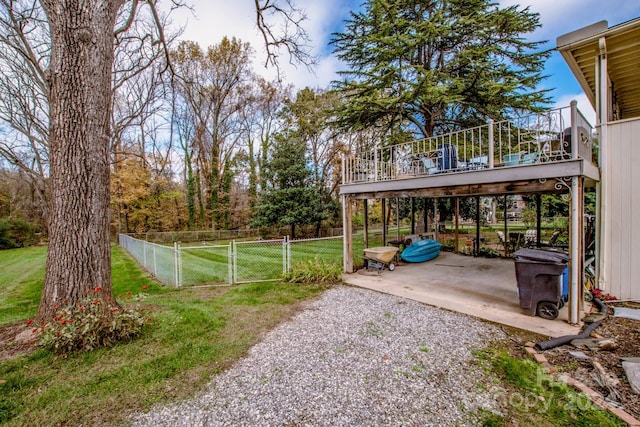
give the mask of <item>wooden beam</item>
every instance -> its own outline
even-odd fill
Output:
[[[538,180],[484,184],[478,184],[464,185],[453,187],[427,188],[423,189],[389,191],[379,192],[376,191],[372,192],[349,194],[356,199],[385,198],[401,197],[399,198],[422,197],[444,197],[467,196],[483,196],[513,194],[556,193],[568,192],[565,186],[561,188],[556,187],[557,181],[554,179]]]

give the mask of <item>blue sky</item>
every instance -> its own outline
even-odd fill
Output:
[[[197,41],[204,47],[218,42],[224,35],[237,37],[252,44],[256,52],[256,69],[267,77],[275,77],[274,70],[264,70],[264,55],[260,37],[254,25],[255,13],[254,2],[247,0],[191,0],[195,11],[195,16],[184,10],[174,14],[174,22],[185,26],[185,32],[182,38]],[[549,40],[544,48],[553,48],[558,36],[602,20],[607,20],[610,27],[640,16],[640,0],[498,0],[501,6],[520,5],[540,14],[541,28],[530,36],[530,40]],[[342,67],[338,60],[334,57],[328,44],[332,32],[341,30],[344,19],[349,16],[349,11],[358,8],[362,2],[351,0],[293,0],[297,5],[304,9],[308,18],[304,25],[311,36],[313,53],[319,56],[320,62],[314,73],[308,72],[305,67],[295,67],[285,63],[282,68],[286,79],[300,89],[306,86],[325,89],[336,76],[336,71]],[[567,106],[572,99],[578,100],[579,108],[591,119],[594,115],[581,89],[560,55],[555,51],[545,66],[545,74],[550,76],[543,84],[543,88],[552,89],[551,95],[556,106]]]

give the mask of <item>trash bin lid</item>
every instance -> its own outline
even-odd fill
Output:
[[[532,249],[525,248],[517,250],[514,254],[516,261],[529,261],[536,262],[560,264],[564,264],[568,263],[569,257],[566,253],[555,251],[544,250],[538,249]]]

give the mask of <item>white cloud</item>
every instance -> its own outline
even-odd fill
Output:
[[[262,38],[255,26],[255,4],[249,0],[192,0],[197,16],[193,16],[185,9],[173,12],[173,17],[175,24],[187,25],[182,39],[198,41],[203,48],[219,42],[223,36],[235,36],[251,44],[256,52],[254,60],[256,71],[268,79],[276,79],[276,71],[272,68],[264,69],[266,55]],[[286,52],[281,52],[281,76],[286,82],[294,84],[298,88],[308,87],[317,88],[326,88],[332,80],[338,79],[336,72],[343,67],[331,53],[327,45],[331,37],[331,32],[341,29],[342,21],[348,17],[349,7],[358,7],[361,2],[353,0],[326,0],[322,1],[294,0],[295,3],[304,9],[308,19],[304,23],[305,28],[311,37],[312,53],[319,56],[319,63],[314,73],[310,72],[303,65],[294,66],[290,64]],[[640,16],[640,2],[627,0],[498,0],[502,7],[517,4],[523,7],[529,6],[533,12],[539,13],[542,27],[531,36],[532,40],[549,39],[548,47],[554,47],[556,37],[601,20],[607,20],[610,25],[615,25],[633,18]],[[569,98],[587,99],[583,94],[565,94],[560,86],[554,93],[557,97],[556,104],[568,104]],[[565,68],[558,69],[549,61],[545,74],[571,73]],[[587,101],[583,103],[583,111],[591,110]]]
[[[277,79],[277,72],[273,67],[265,68],[266,52],[263,39],[255,25],[255,4],[248,0],[237,1],[207,0],[193,0],[196,17],[185,8],[173,12],[172,17],[175,25],[185,25],[185,30],[181,39],[197,41],[203,48],[218,43],[224,36],[235,37],[251,44],[256,53],[254,59],[255,70],[267,79]],[[279,56],[281,78],[299,88],[307,87],[326,88],[335,77],[339,61],[329,53],[327,47],[332,32],[348,13],[347,0],[327,0],[320,2],[310,2],[298,1],[297,3],[303,10],[307,17],[303,24],[311,39],[310,53],[318,58],[319,62],[313,73],[303,65],[293,65],[289,63],[289,57],[286,51],[281,51]]]

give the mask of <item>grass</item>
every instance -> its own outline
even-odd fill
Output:
[[[45,270],[46,247],[30,247],[22,249],[0,250],[0,271],[3,271],[0,275],[0,325],[11,323],[32,317],[36,313],[42,289],[42,282]]]
[[[175,289],[159,285],[139,269],[131,257],[119,247],[113,247],[112,272],[114,293],[124,305],[141,310],[152,320],[138,339],[112,347],[62,358],[44,349],[0,362],[0,423],[11,426],[28,425],[98,424],[119,425],[126,423],[128,414],[148,409],[153,403],[180,400],[196,395],[211,378],[244,355],[251,346],[259,341],[264,333],[296,312],[302,302],[318,295],[324,286],[277,282],[249,283],[231,287]],[[553,382],[532,361],[515,358],[505,348],[492,348],[477,354],[488,376],[495,379],[496,396],[502,404],[502,414],[486,412],[480,414],[486,426],[530,425],[543,426],[623,426],[614,416],[596,408],[583,396],[564,385]],[[0,325],[27,320],[35,315],[42,287],[46,249],[38,247],[0,252]],[[324,274],[330,269],[326,266],[315,267],[311,260],[326,252],[323,247],[300,246],[291,248],[298,258],[317,270],[305,274]],[[365,333],[378,334],[376,328],[370,325]],[[326,242],[336,254],[340,248]],[[429,348],[422,346],[420,351],[429,352]],[[206,255],[215,259],[216,253]]]
[[[515,358],[505,348],[493,348],[489,350],[477,353],[489,374],[493,376],[501,387],[495,388],[497,397],[501,404],[502,415],[485,411],[480,412],[484,427],[519,425],[550,426],[622,426],[627,425],[611,414],[598,408],[583,394],[577,392],[563,383],[555,382],[532,360]]]
[[[45,350],[0,362],[0,422],[9,425],[91,425],[100,424],[119,425],[126,422],[127,414],[149,408],[155,402],[182,399],[194,395],[216,374],[244,355],[250,346],[258,342],[264,333],[293,314],[299,307],[299,302],[315,297],[324,287],[276,282],[237,285],[233,287],[201,289],[188,288],[176,290],[159,285],[139,270],[133,260],[120,248],[113,247],[113,291],[126,306],[137,307],[152,319],[139,338],[131,342],[87,353],[61,358]],[[0,270],[10,272],[12,279],[3,273],[0,291],[0,304],[3,308],[2,324],[26,320],[35,314],[41,290],[44,271],[39,265],[44,263],[46,250],[42,248],[30,248],[14,251],[0,251]],[[18,267],[20,258],[29,269]],[[131,292],[131,300],[126,299],[127,291]]]

